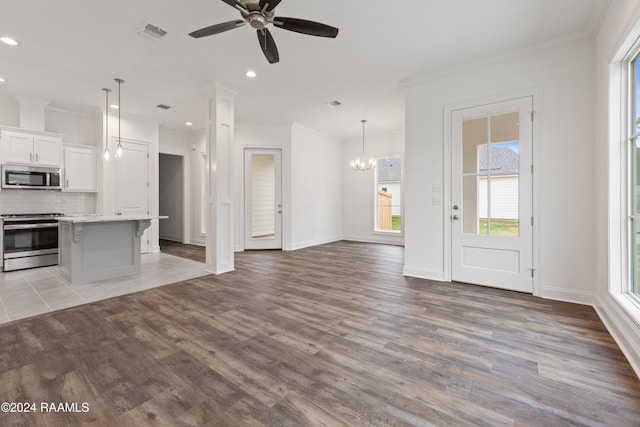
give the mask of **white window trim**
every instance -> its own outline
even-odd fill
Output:
[[[373,228],[372,235],[389,236],[395,236],[404,237],[404,229],[405,225],[404,217],[405,213],[404,208],[405,204],[404,202],[405,198],[404,179],[404,168],[405,160],[403,154],[391,154],[389,155],[379,156],[375,157],[376,163],[377,164],[379,160],[396,157],[400,157],[401,167],[401,176],[400,180],[401,190],[401,227],[400,231],[392,231],[378,230],[377,227],[378,212],[377,191],[378,182],[377,175],[377,170],[374,170],[373,189],[374,200],[373,201]]]
[[[610,89],[609,94],[609,180],[608,187],[609,201],[608,208],[609,246],[608,250],[609,258],[609,293],[636,325],[640,326],[640,299],[631,292],[631,269],[630,226],[631,222],[629,218],[630,194],[629,184],[631,177],[630,138],[631,134],[630,121],[630,94],[631,85],[630,64],[640,51],[640,25],[636,25],[612,61],[609,70]]]

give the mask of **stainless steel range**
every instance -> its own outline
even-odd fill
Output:
[[[3,272],[58,264],[58,223],[57,218],[65,215],[58,213],[48,213],[44,214],[2,214],[2,252]]]

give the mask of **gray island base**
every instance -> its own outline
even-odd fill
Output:
[[[147,216],[88,216],[84,217],[65,217],[59,219],[59,275],[72,285],[119,277],[140,272],[141,268],[141,244],[140,239],[145,229],[149,227],[153,217]]]

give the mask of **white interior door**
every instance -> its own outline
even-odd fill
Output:
[[[532,97],[525,97],[513,100],[453,111],[451,119],[452,129],[451,160],[452,203],[450,212],[451,228],[451,280],[531,293],[533,289],[532,195],[533,191],[532,169]]]
[[[128,142],[122,141],[123,153],[121,157],[115,157],[116,167],[116,215],[149,215],[149,149],[148,145],[139,143]],[[150,250],[149,233],[150,229],[148,227],[141,238],[141,252],[147,254]]]
[[[273,149],[245,149],[244,167],[245,175],[244,183],[245,205],[244,211],[245,215],[244,241],[246,250],[265,249],[282,249],[282,205],[281,150]]]

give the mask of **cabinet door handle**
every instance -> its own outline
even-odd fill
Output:
[[[36,158],[36,163],[39,162],[39,155],[37,152],[35,156]]]
[[[30,153],[30,162],[33,162],[33,153]]]
[[[68,189],[69,185],[69,179],[66,179],[66,186]]]

